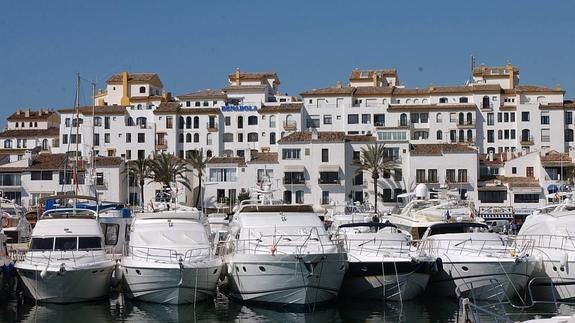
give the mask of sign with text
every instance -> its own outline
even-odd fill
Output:
[[[221,106],[221,111],[224,112],[236,112],[251,111],[255,111],[257,110],[257,106],[245,105],[228,105],[224,106]]]

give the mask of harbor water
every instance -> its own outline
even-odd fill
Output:
[[[303,322],[464,322],[457,300],[452,298],[419,298],[415,300],[401,303],[364,300],[354,300],[340,299],[337,303],[304,309],[296,309],[277,306],[246,305],[228,300],[225,296],[220,294],[213,300],[186,305],[167,305],[148,303],[130,299],[121,294],[114,294],[109,299],[86,303],[64,304],[36,304],[31,300],[10,296],[0,298],[0,322],[80,322],[84,323],[99,322]],[[549,313],[555,311],[554,305],[521,310],[508,308],[496,308],[496,313],[480,313],[481,322],[493,322],[497,320],[494,314],[514,313],[506,317],[513,321],[531,319],[538,313]],[[562,306],[558,312],[565,314],[575,313],[575,306]]]

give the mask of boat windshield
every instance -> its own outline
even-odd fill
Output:
[[[30,245],[30,251],[50,251],[54,250],[59,251],[69,251],[84,250],[101,249],[101,237],[52,237],[46,238],[32,237]]]

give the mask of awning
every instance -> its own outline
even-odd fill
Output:
[[[284,165],[284,171],[289,172],[304,172],[305,170],[305,166],[303,165]]]
[[[526,193],[530,194],[541,193],[542,189],[541,187],[515,187],[510,190],[514,193]]]
[[[338,165],[318,165],[320,166],[318,168],[320,172],[339,172],[340,168],[340,166]]]

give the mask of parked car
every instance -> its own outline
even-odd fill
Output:
[[[490,220],[492,221],[487,221],[488,229],[489,227],[489,232],[500,233],[502,233],[507,234],[510,228],[510,221],[508,220]]]

